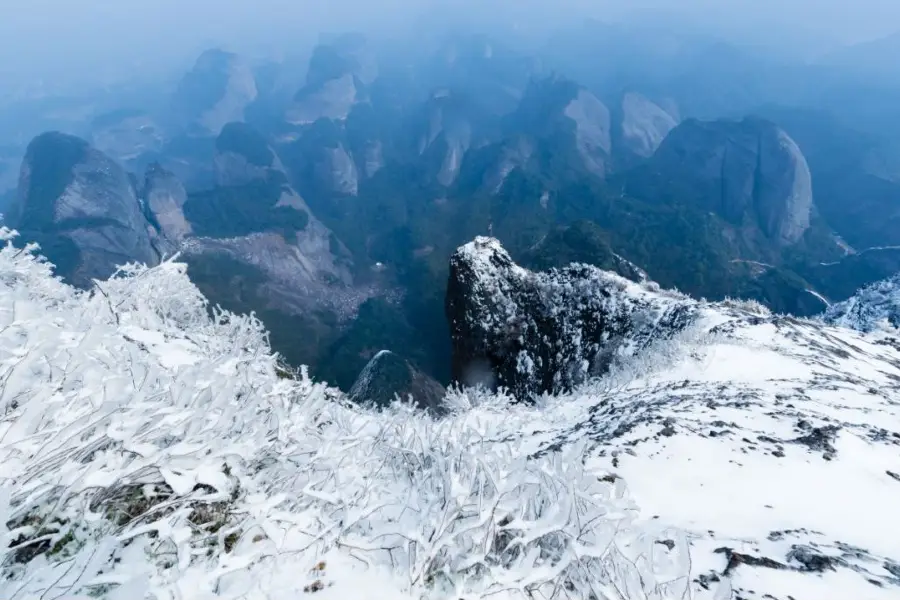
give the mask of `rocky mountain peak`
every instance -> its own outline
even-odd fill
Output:
[[[383,349],[371,359],[360,373],[349,393],[349,398],[357,404],[367,406],[386,407],[397,398],[403,401],[412,399],[418,407],[438,413],[442,411],[441,404],[446,391],[435,380],[422,373],[406,360],[394,353]]]
[[[286,114],[286,120],[293,124],[310,124],[321,118],[345,120],[354,106],[366,98],[366,86],[371,84],[378,76],[377,63],[361,36],[342,36],[332,43],[319,44],[314,50],[310,60],[306,83],[296,94]]]
[[[463,384],[508,388],[520,401],[545,392],[556,393],[568,390],[591,377],[606,372],[615,362],[679,331],[691,323],[698,311],[697,303],[683,297],[651,291],[651,286],[637,284],[612,273],[585,264],[577,264],[543,273],[531,272],[517,265],[496,238],[479,237],[457,250],[451,259],[446,304],[446,312],[451,331],[453,377]]]
[[[810,169],[799,147],[785,132],[769,121],[756,118],[746,118],[739,121],[724,120],[712,121],[686,120],[671,131],[652,158],[645,175],[668,190],[670,196],[718,214],[734,226],[758,228],[771,240],[781,245],[796,243],[809,227],[813,201]]]
[[[539,138],[548,138],[570,135],[578,156],[586,170],[601,177],[609,170],[607,165],[612,148],[610,111],[596,96],[586,89],[558,74],[554,74],[544,79],[532,82],[526,91],[515,117],[515,122],[524,131]]]
[[[236,54],[217,49],[211,49],[201,53],[191,71],[184,76],[177,89],[173,102],[177,118],[200,134],[207,135],[218,135],[226,123],[243,120],[245,109],[257,98],[258,92],[253,71],[249,64]]]
[[[36,137],[29,145],[21,167],[18,195],[9,215],[9,223],[20,231],[25,238],[41,243],[49,260],[56,265],[58,274],[81,286],[90,286],[93,279],[108,277],[120,265],[134,261],[152,265],[158,263],[158,252],[151,240],[154,235],[153,228],[144,215],[133,183],[128,173],[113,160],[78,137],[57,132],[49,132]]]

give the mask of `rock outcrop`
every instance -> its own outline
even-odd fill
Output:
[[[364,368],[349,392],[349,397],[352,401],[365,406],[386,407],[396,399],[406,402],[411,398],[418,407],[439,414],[443,411],[442,402],[446,390],[433,379],[421,372],[406,360],[388,350],[382,350],[375,355]]]
[[[693,321],[697,310],[695,302],[683,297],[651,291],[651,286],[636,284],[614,274],[586,265],[575,265],[545,273],[534,273],[516,265],[496,239],[480,237],[462,247],[452,256],[446,301],[446,312],[451,331],[453,377],[462,384],[507,388],[521,401],[545,392],[558,393],[569,389],[593,376],[603,374],[620,358],[632,355],[656,341],[665,339],[680,331]]]
[[[134,183],[127,172],[114,161],[80,138],[57,132],[41,134],[29,144],[21,169],[17,198],[8,215],[8,222],[22,233],[23,239],[39,242],[49,260],[56,265],[57,273],[77,286],[90,287],[94,278],[106,278],[114,272],[117,266],[130,262],[139,262],[151,265],[158,263],[159,253],[153,242],[157,234],[142,210]]]
[[[892,277],[870,285],[860,290],[853,296],[847,300],[830,306],[825,312],[823,316],[824,321],[830,324],[850,328],[867,333],[882,328],[900,328],[900,273]]]
[[[796,144],[786,133],[771,122],[754,118],[738,121],[723,120],[706,122],[691,119],[674,128],[663,142],[640,176],[645,177],[658,195],[716,213],[736,227],[757,227],[770,240],[780,245],[789,245],[798,241],[809,227],[813,203],[811,176],[806,160]]]

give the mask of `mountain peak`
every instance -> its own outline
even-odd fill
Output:
[[[755,228],[782,247],[798,242],[810,225],[813,203],[811,174],[805,158],[796,143],[781,129],[769,121],[752,116],[738,121],[722,119],[714,121],[689,119],[676,126],[665,138],[640,176],[652,190],[649,194],[658,200],[662,196],[715,213],[734,226]]]
[[[48,132],[38,136],[29,144],[21,167],[18,196],[9,216],[9,222],[31,240],[41,243],[49,259],[56,265],[58,274],[81,286],[90,286],[94,278],[105,278],[114,272],[117,266],[134,261],[155,264],[160,257],[150,238],[152,227],[144,215],[131,177],[120,165],[81,138],[58,132]]]

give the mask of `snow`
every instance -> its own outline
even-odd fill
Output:
[[[78,292],[51,278],[47,265],[10,246],[0,250],[0,543],[0,598],[220,599],[317,598],[405,599],[650,598],[843,600],[894,598],[900,593],[900,512],[900,424],[900,352],[890,330],[866,333],[760,312],[750,305],[697,303],[696,318],[684,331],[645,347],[629,361],[566,394],[542,397],[535,405],[516,404],[504,393],[469,388],[448,393],[449,415],[438,420],[401,403],[379,412],[351,405],[341,393],[298,373],[296,380],[281,379],[258,320],[216,311],[212,316],[180,264],[170,261],[150,269],[130,266],[92,292]],[[688,302],[685,298],[615,278],[624,294]]]
[[[900,274],[870,285],[862,289],[848,300],[831,306],[824,314],[824,320],[832,324],[839,325],[867,332],[882,328],[900,327]]]

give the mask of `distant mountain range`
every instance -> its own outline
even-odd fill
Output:
[[[891,137],[873,133],[870,120],[895,114],[887,103],[850,106],[837,116],[828,104],[799,96],[782,68],[765,77],[763,62],[736,50],[685,38],[626,51],[636,40],[620,32],[608,40],[561,39],[540,56],[524,56],[485,36],[451,36],[427,51],[374,47],[358,34],[340,35],[314,49],[304,77],[293,62],[256,65],[223,50],[205,51],[165,100],[143,108],[124,106],[93,116],[79,137],[57,132],[37,136],[27,148],[21,168],[0,170],[0,180],[17,179],[17,191],[9,193],[5,220],[42,245],[61,276],[85,288],[129,260],[153,263],[178,250],[189,261],[191,278],[212,301],[237,312],[255,311],[270,328],[273,346],[292,364],[309,364],[313,373],[350,391],[364,367],[384,349],[393,351],[388,370],[448,382],[453,378],[444,308],[450,255],[467,239],[488,233],[500,239],[514,260],[537,269],[564,268],[572,261],[596,265],[636,280],[652,280],[698,297],[756,299],[776,311],[811,316],[850,296],[857,288],[900,272],[900,231],[894,226],[900,204],[900,156]],[[609,51],[618,38],[617,52],[589,73],[584,63],[591,49]],[[803,81],[819,78],[853,96],[832,74],[809,66]],[[808,105],[785,107],[805,98]]]

